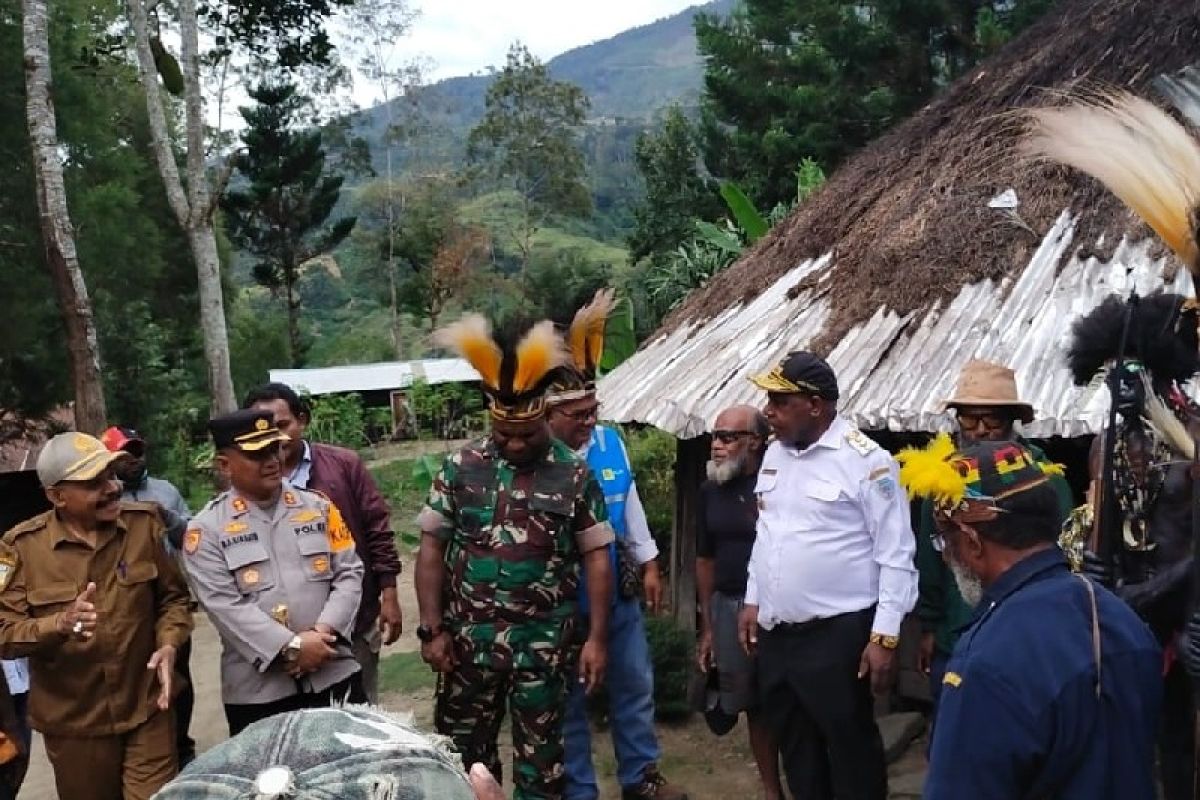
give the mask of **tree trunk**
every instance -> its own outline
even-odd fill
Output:
[[[32,149],[37,201],[47,266],[51,274],[65,324],[75,398],[75,425],[78,430],[98,435],[106,425],[106,410],[100,371],[99,344],[92,310],[84,278],[79,266],[68,209],[56,130],[56,114],[50,97],[51,69],[48,32],[47,3],[43,0],[23,0],[23,43],[27,99],[26,117]]]
[[[392,156],[390,136],[393,123],[391,105],[384,94],[384,106],[387,111],[387,125],[385,138],[386,146],[386,170],[387,192],[386,198],[387,208],[387,265],[390,295],[390,309],[391,336],[396,360],[403,360],[398,299],[398,290],[395,267],[395,234],[396,214],[394,194]]]
[[[212,410],[219,414],[235,410],[237,405],[231,373],[220,264],[213,222],[215,208],[209,196],[208,176],[205,171],[203,143],[203,119],[199,73],[198,38],[195,0],[181,0],[179,4],[186,108],[188,186],[186,192],[176,162],[150,44],[149,27],[144,0],[125,0],[135,38],[140,80],[145,93],[153,148],[170,207],[188,239],[197,271],[200,306],[200,322],[208,371]]]
[[[296,295],[296,266],[285,266],[283,270],[285,287],[285,299],[287,310],[287,320],[289,340],[289,359],[291,368],[299,368],[303,366],[302,347],[300,332],[300,305]]]

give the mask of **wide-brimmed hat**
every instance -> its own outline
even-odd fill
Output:
[[[1019,399],[1014,371],[1008,367],[988,361],[973,359],[964,366],[957,381],[954,397],[943,402],[943,410],[967,406],[986,407],[1007,407],[1017,411],[1017,418],[1024,423],[1032,422],[1035,415],[1032,405]]]

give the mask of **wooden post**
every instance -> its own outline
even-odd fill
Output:
[[[696,518],[699,500],[699,488],[705,477],[705,467],[709,454],[708,436],[678,441],[674,474],[676,495],[671,548],[671,604],[677,624],[692,632],[697,631],[697,608],[695,570],[696,546]]]

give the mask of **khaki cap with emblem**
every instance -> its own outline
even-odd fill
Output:
[[[210,419],[208,426],[216,449],[234,448],[249,453],[257,452],[275,443],[290,441],[290,437],[280,431],[276,426],[271,412],[251,409],[244,409]]]
[[[45,444],[37,458],[36,471],[43,487],[50,487],[66,481],[89,481],[97,477],[116,460],[130,457],[129,453],[122,451],[113,452],[108,450],[100,440],[87,434],[78,432],[69,432],[56,435]]]
[[[1035,416],[1032,405],[1019,399],[1015,374],[1013,370],[1000,364],[973,358],[963,367],[957,382],[954,397],[943,402],[943,410],[966,407],[1010,407],[1016,411],[1016,418],[1025,423],[1031,423]]]

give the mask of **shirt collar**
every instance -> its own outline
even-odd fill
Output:
[[[301,464],[311,464],[312,460],[311,449],[309,442],[306,440],[302,440],[303,449],[302,450],[302,455],[299,462]]]
[[[83,541],[73,536],[60,519],[57,513],[52,511],[50,515],[50,519],[47,526],[50,532],[50,544],[52,549],[65,542],[84,545]],[[119,515],[116,521],[112,526],[106,526],[100,529],[100,536],[97,541],[97,550],[101,549],[108,540],[111,533],[119,531],[124,532],[127,528],[124,518]]]
[[[981,601],[977,607],[975,616],[978,617],[1029,583],[1042,577],[1049,572],[1067,569],[1067,562],[1060,548],[1055,545],[1044,550],[1039,551],[1019,561],[998,577],[984,593]]]
[[[812,450],[819,448],[836,450],[841,448],[845,439],[846,423],[840,415],[835,415],[829,427],[816,442],[806,448],[800,449],[793,446],[781,443],[783,450],[796,458]]]

